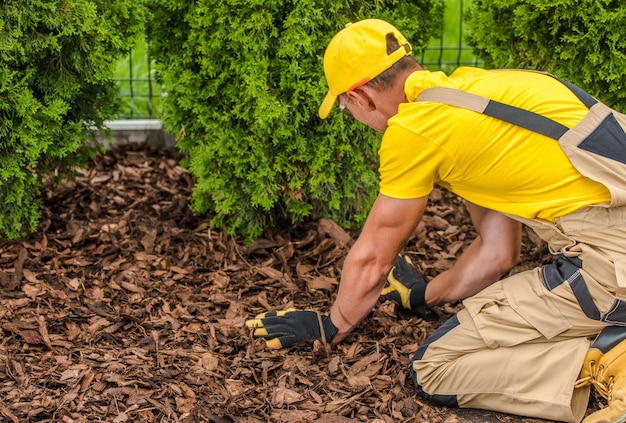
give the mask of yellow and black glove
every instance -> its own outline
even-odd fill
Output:
[[[315,311],[305,310],[288,309],[286,310],[266,312],[258,315],[253,319],[246,321],[246,325],[250,328],[255,328],[254,333],[254,337],[261,337],[265,339],[267,347],[271,349],[279,349],[288,347],[306,341],[311,341],[321,339],[323,334],[325,338],[326,342],[330,343],[339,330],[332,322],[329,315],[321,314]]]
[[[436,321],[440,317],[434,312],[426,308],[425,297],[425,291],[427,283],[423,277],[416,270],[408,257],[403,258],[398,256],[392,269],[387,278],[389,285],[382,290],[381,295],[386,299],[392,300],[399,304],[405,309],[413,312],[423,319],[429,321]]]

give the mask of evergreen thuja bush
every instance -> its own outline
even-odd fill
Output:
[[[167,91],[164,107],[164,120],[167,128],[178,135],[178,146],[187,156],[186,164],[196,179],[191,205],[198,214],[210,214],[213,227],[223,226],[250,241],[266,228],[313,217],[328,217],[345,226],[361,223],[377,191],[377,152],[379,136],[337,113],[324,121],[318,117],[317,110],[327,90],[323,74],[322,58],[326,46],[334,34],[348,22],[370,17],[386,19],[395,24],[413,43],[418,52],[441,22],[441,2],[437,0],[363,2],[339,0],[252,0],[245,2],[234,0],[156,0],[149,3],[152,13],[148,25],[148,37],[158,73]]]
[[[40,192],[44,177],[69,175],[73,167],[84,164],[87,158],[96,150],[95,131],[102,127],[103,121],[114,116],[116,93],[116,86],[112,78],[115,64],[119,57],[129,50],[132,37],[143,29],[143,10],[131,0],[32,0],[28,1],[5,1],[0,3],[0,238],[12,239],[36,228],[40,215]]]
[[[602,101],[622,111],[626,111],[626,3],[622,0],[582,0],[578,1],[554,0],[473,0],[468,15],[468,39],[485,62],[487,67],[522,68],[548,71],[581,86]]]

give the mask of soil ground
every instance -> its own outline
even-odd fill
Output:
[[[44,188],[44,214],[39,231],[17,241],[0,243],[0,420],[10,422],[188,422],[241,423],[274,422],[431,422],[435,423],[536,422],[540,420],[478,410],[459,410],[436,406],[416,395],[408,373],[410,358],[420,344],[442,322],[462,306],[454,303],[438,309],[440,323],[429,323],[397,310],[394,304],[381,301],[355,332],[335,350],[319,344],[277,351],[266,350],[263,340],[255,340],[243,322],[260,312],[291,307],[327,310],[334,297],[345,255],[359,233],[342,230],[332,222],[323,220],[270,231],[250,247],[222,231],[210,230],[206,217],[194,216],[187,204],[194,182],[173,153],[128,148],[97,157],[76,179]],[[404,251],[428,278],[447,268],[475,236],[461,201],[444,191],[434,191],[425,217]],[[524,232],[523,260],[514,272],[545,263],[549,257],[540,239]],[[591,407],[601,404],[594,396]]]

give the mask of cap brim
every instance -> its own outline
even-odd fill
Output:
[[[337,96],[333,94],[329,91],[323,101],[319,109],[319,114],[320,118],[325,119],[328,117],[337,99]]]

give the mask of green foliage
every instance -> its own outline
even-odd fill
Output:
[[[377,152],[379,136],[337,113],[323,121],[316,114],[327,89],[323,75],[322,60],[324,49],[334,34],[348,22],[368,17],[376,17],[392,21],[411,41],[419,52],[441,21],[441,2],[437,0],[404,1],[380,0],[372,2],[337,0],[155,0],[150,2],[151,17],[148,26],[151,54],[156,60],[158,73],[168,93],[164,103],[164,122],[170,131],[178,134],[178,147],[188,154],[188,166],[197,180],[191,205],[198,214],[211,213],[213,227],[225,226],[230,232],[242,235],[249,241],[270,227],[314,217],[328,217],[345,226],[362,223],[377,191]]]
[[[101,127],[104,120],[113,116],[116,91],[112,79],[113,65],[118,57],[129,49],[127,37],[142,30],[143,12],[130,0],[31,0],[27,1],[5,1],[0,4],[0,236],[9,239],[21,236],[27,231],[35,229],[40,217],[40,191],[44,177],[54,175],[58,177],[69,174],[74,166],[82,164],[95,150],[95,129]]]
[[[524,68],[548,71],[581,86],[602,101],[622,111],[626,111],[626,3],[622,0],[473,0],[468,19],[469,44],[480,47],[476,50],[484,59],[488,67]]]

